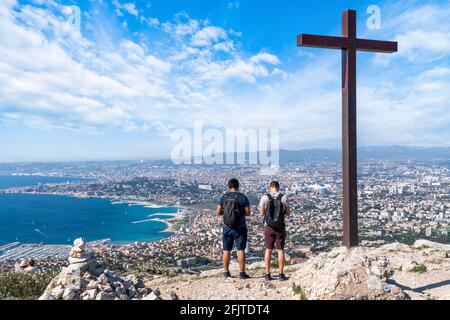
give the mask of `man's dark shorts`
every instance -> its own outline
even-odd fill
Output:
[[[264,234],[264,238],[265,248],[273,251],[274,247],[278,250],[284,250],[286,237],[286,230],[284,229],[278,230],[274,229],[269,226],[266,226],[265,229]]]
[[[232,251],[234,243],[235,241],[236,243],[236,247],[238,251],[242,251],[246,249],[247,243],[247,237],[248,231],[247,227],[233,228],[227,227],[229,226],[224,225],[223,228],[223,250],[226,251]]]

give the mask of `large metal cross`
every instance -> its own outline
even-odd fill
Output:
[[[362,51],[388,53],[393,53],[398,51],[398,42],[357,39],[356,28],[356,11],[352,10],[345,10],[342,15],[342,37],[323,36],[306,34],[302,34],[297,37],[297,46],[337,49],[342,49],[342,140],[343,172],[343,239],[344,245],[350,248],[358,245],[358,208],[357,181],[357,139],[356,78],[356,51]]]

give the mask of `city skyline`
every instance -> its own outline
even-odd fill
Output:
[[[303,1],[299,3],[278,3],[246,1],[175,2],[118,0],[112,1],[21,1],[7,0],[0,4],[2,27],[0,39],[0,162],[168,158],[174,143],[170,139],[170,132],[178,128],[192,129],[191,124],[200,119],[209,128],[280,129],[280,149],[340,148],[340,53],[296,48],[296,35],[301,32],[336,35],[340,34],[340,16],[335,14],[349,7],[358,11],[358,36],[399,41],[399,53],[391,57],[359,53],[358,58],[359,80],[358,95],[359,145],[450,146],[449,67],[450,38],[449,25],[450,4],[445,1],[404,1],[401,5],[383,1],[332,1],[325,5]],[[370,29],[366,22],[372,15],[368,9],[372,5],[379,6],[381,15],[381,27]]]

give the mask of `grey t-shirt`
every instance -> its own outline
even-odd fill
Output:
[[[266,193],[261,199],[259,205],[260,210],[262,208],[267,209],[270,201]],[[281,201],[284,205],[288,205],[288,200],[286,195],[284,193],[282,199],[281,197]],[[274,193],[270,193],[273,198],[275,199],[279,196],[280,192],[276,192]]]
[[[263,208],[267,210],[268,208],[269,202],[270,202],[268,197],[266,193],[261,199],[259,205],[259,209]],[[288,200],[286,195],[284,193],[282,199],[281,197],[281,201],[286,207],[288,204]],[[271,196],[275,199],[279,196],[280,192],[276,192],[274,193],[270,192]],[[265,221],[265,226],[267,226],[267,224]]]

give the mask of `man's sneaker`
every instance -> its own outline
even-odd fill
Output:
[[[271,281],[272,279],[270,272],[269,274],[265,274],[265,280],[267,281]]]
[[[227,271],[223,273],[224,278],[226,279],[231,277],[231,273],[228,271]]]
[[[289,279],[284,275],[286,274],[280,274],[279,276],[279,280],[282,281],[286,281]]]
[[[241,272],[239,276],[240,279],[247,279],[251,277],[245,272]]]

